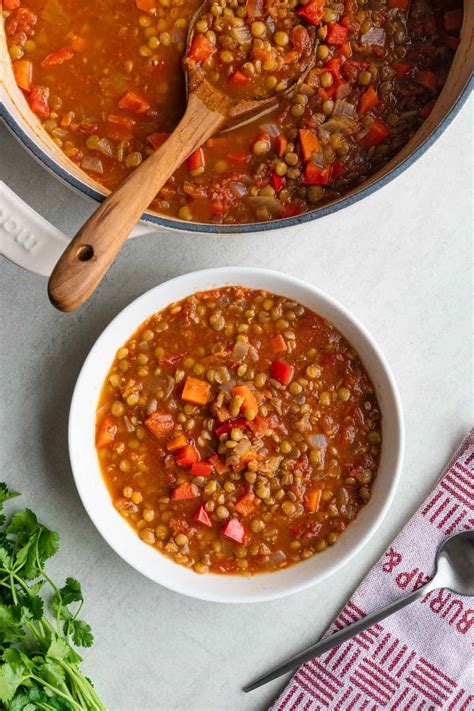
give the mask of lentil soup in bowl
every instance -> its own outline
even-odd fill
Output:
[[[187,274],[153,288],[122,311],[103,332],[87,358],[76,385],[70,413],[69,436],[71,462],[78,491],[95,526],[120,556],[149,578],[185,595],[222,602],[250,602],[276,598],[299,591],[331,574],[352,557],[373,534],[390,505],[397,484],[403,452],[403,422],[398,393],[390,369],[375,342],[354,317],[330,297],[302,280],[262,269],[222,268]]]

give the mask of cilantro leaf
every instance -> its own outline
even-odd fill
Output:
[[[24,509],[14,514],[6,528],[6,532],[11,534],[26,533],[30,533],[34,531],[38,528],[38,523],[36,515],[29,509]]]
[[[19,496],[19,493],[9,490],[5,482],[0,482],[0,510],[2,510],[4,503],[10,499],[15,498],[13,497]]]
[[[94,639],[90,625],[82,620],[75,619],[65,624],[69,625],[68,629],[72,636],[75,645],[83,647],[88,647],[92,646]]]
[[[39,667],[38,666],[37,672],[45,679],[48,684],[55,686],[60,686],[64,682],[65,678],[65,673],[61,666],[57,662],[51,661],[47,661]]]
[[[58,552],[59,548],[59,536],[57,532],[50,530],[42,526],[38,541],[38,554],[41,561],[43,563]]]
[[[52,640],[47,652],[47,657],[60,660],[61,661],[67,658],[69,651],[69,647],[66,642],[62,639],[58,637],[54,637]]]
[[[63,604],[68,605],[73,602],[83,601],[83,597],[80,583],[75,579],[71,577],[66,578],[66,583],[60,590],[61,596]]]
[[[10,664],[6,663],[0,666],[0,701],[7,703],[12,699],[17,689],[22,683],[24,678],[22,672],[17,669],[13,669]]]

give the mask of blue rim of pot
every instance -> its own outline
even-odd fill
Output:
[[[168,229],[212,235],[243,234],[275,230],[299,225],[325,217],[353,204],[372,194],[380,188],[386,185],[403,172],[428,150],[453,120],[466,101],[474,86],[474,79],[472,75],[445,116],[420,145],[395,167],[368,186],[359,190],[353,195],[338,200],[326,206],[295,216],[264,222],[231,225],[187,222],[151,213],[145,212],[141,218],[148,223]],[[11,131],[32,155],[39,162],[66,184],[95,201],[102,202],[106,197],[87,185],[59,165],[29,137],[4,104],[0,102],[0,116]]]

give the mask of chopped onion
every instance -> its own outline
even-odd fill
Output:
[[[338,2],[340,3],[334,3],[330,6],[332,10],[340,15],[343,13],[344,13],[344,3]]]
[[[254,346],[250,346],[249,351],[249,355],[251,359],[253,362],[257,362],[259,358],[259,354],[257,350]]]
[[[247,25],[243,25],[241,26],[237,26],[232,29],[232,35],[235,40],[240,44],[244,44],[251,43],[252,37],[249,29]]]
[[[385,43],[386,34],[384,29],[377,27],[372,27],[368,32],[361,36],[361,40],[362,44],[369,45],[376,45],[383,46]]]
[[[235,380],[231,378],[226,381],[222,384],[221,384],[219,388],[220,392],[224,393],[228,392],[236,385],[236,381]]]
[[[96,150],[100,152],[109,157],[112,157],[113,153],[113,146],[111,142],[106,138],[101,138],[95,147],[95,151]]]
[[[265,132],[271,137],[276,137],[280,135],[281,134],[281,130],[280,128],[277,124],[273,123],[264,123],[266,124],[262,124],[258,127],[263,131]]]
[[[286,561],[286,554],[281,550],[277,550],[271,555],[269,557],[267,562],[271,565],[279,565],[284,562]]]
[[[110,404],[106,404],[97,409],[96,414],[99,418],[108,413],[110,408],[109,405]]]
[[[157,400],[153,398],[149,402],[146,409],[147,414],[150,415],[157,411],[158,405],[158,404]]]
[[[247,355],[249,350],[250,344],[247,342],[242,342],[238,341],[235,345],[232,352],[232,356],[235,360],[239,361],[244,359]]]
[[[228,184],[230,189],[236,197],[241,197],[247,194],[248,192],[248,188],[243,183],[235,181],[232,182]]]
[[[272,34],[275,32],[276,26],[274,19],[270,16],[269,16],[266,22],[268,28],[271,34]]]
[[[233,453],[240,458],[240,457],[244,456],[249,449],[251,445],[248,439],[243,439],[238,442],[237,446],[233,449]]]
[[[253,18],[260,17],[263,15],[264,7],[264,0],[247,0],[247,13],[248,17]]]
[[[87,155],[83,157],[81,163],[81,167],[86,170],[100,174],[103,174],[104,170],[103,169],[103,165],[100,159],[92,156]]]
[[[127,416],[124,416],[124,420],[127,431],[130,433],[135,431],[135,428],[131,423]]]
[[[345,82],[338,87],[336,93],[336,98],[339,99],[343,99],[351,93],[351,87],[349,83]]]
[[[354,115],[355,111],[355,106],[341,99],[337,99],[335,103],[333,112],[333,116],[341,116],[345,117],[350,118]]]
[[[280,201],[273,197],[267,196],[249,196],[245,198],[247,202],[256,208],[267,208],[268,212],[271,217],[278,217],[282,214],[283,207]]]
[[[325,131],[331,134],[336,132],[351,133],[354,126],[354,122],[349,117],[344,115],[334,116],[334,112],[333,115],[329,120],[325,122],[324,127]]]
[[[166,382],[162,389],[163,389],[163,394],[162,398],[163,400],[167,400],[170,396],[173,391],[175,385],[175,381],[170,375],[166,375]]]
[[[180,42],[184,40],[185,34],[182,30],[177,29],[173,29],[171,37],[172,41],[173,44],[177,44]]]
[[[311,447],[324,450],[327,448],[327,439],[324,435],[320,434],[313,434],[308,437],[308,441]]]

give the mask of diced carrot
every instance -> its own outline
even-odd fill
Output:
[[[408,9],[409,1],[410,0],[388,0],[388,4],[389,8],[393,9],[397,9],[406,10]]]
[[[209,527],[214,526],[207,512],[202,504],[201,504],[196,511],[194,515],[194,520],[200,523]]]
[[[189,376],[188,376],[185,383],[181,397],[186,401],[198,405],[204,405],[207,403],[211,387],[210,384],[202,380]]]
[[[156,9],[155,0],[135,0],[136,4],[136,7],[140,10],[144,12],[151,12]]]
[[[317,512],[321,498],[322,490],[316,488],[312,488],[306,492],[305,499],[304,501],[306,509],[312,512]]]
[[[173,430],[175,426],[174,420],[171,414],[164,412],[157,411],[145,420],[144,424],[151,433],[158,438],[161,438],[169,435]]]
[[[408,74],[411,70],[413,67],[413,65],[409,63],[403,62],[393,62],[392,67],[398,76],[404,76]]]
[[[211,475],[213,467],[211,463],[205,462],[194,462],[191,466],[190,473],[194,476],[200,476],[207,477]]]
[[[438,83],[437,77],[435,73],[430,71],[422,71],[424,70],[416,72],[418,73],[415,76],[415,81],[425,88],[429,90],[436,91]]]
[[[179,466],[184,467],[190,467],[199,460],[199,454],[196,448],[192,444],[188,444],[179,451],[176,458],[176,462]]]
[[[349,32],[348,28],[340,24],[332,22],[327,25],[328,30],[327,35],[325,41],[326,43],[338,46],[344,45],[347,41],[348,32]]]
[[[243,411],[247,410],[251,410],[257,413],[258,407],[257,401],[253,393],[248,386],[244,385],[240,386],[236,386],[232,387],[231,391],[233,395],[239,396],[243,398],[241,409]]]
[[[209,57],[213,56],[217,50],[215,46],[202,34],[199,33],[194,35],[190,49],[188,53],[188,59],[195,62],[200,63]]]
[[[237,70],[229,77],[229,83],[234,86],[246,86],[252,79],[241,70]]]
[[[213,455],[208,460],[213,466],[217,475],[223,475],[229,471],[229,466],[225,462],[220,459],[218,455]]]
[[[175,437],[168,441],[166,447],[168,451],[173,452],[183,448],[188,444],[187,438],[182,434]]]
[[[48,118],[50,114],[49,103],[49,94],[50,92],[49,87],[41,86],[34,86],[32,85],[30,90],[29,99],[29,104],[32,111],[42,118]]]
[[[26,59],[21,59],[13,61],[12,66],[13,71],[17,85],[22,89],[27,92],[29,92],[31,88],[32,77],[33,71],[33,66],[31,61]]]
[[[16,9],[21,6],[20,5],[20,0],[3,0],[3,8],[4,10],[11,11]]]
[[[229,520],[222,529],[222,533],[228,538],[238,543],[242,543],[245,539],[245,529],[243,525],[236,519],[229,519]]]
[[[198,148],[190,155],[186,161],[186,166],[188,171],[193,171],[197,170],[204,169],[205,165],[205,161],[204,152],[202,148]]]
[[[323,168],[322,168],[312,163],[308,163],[305,168],[304,178],[307,185],[327,185],[330,179],[331,175],[331,168],[330,163]]]
[[[379,101],[377,93],[373,86],[369,86],[369,87],[364,93],[361,97],[359,103],[359,114],[365,113],[369,111],[377,105]]]
[[[74,54],[73,50],[69,47],[65,47],[60,49],[55,52],[48,55],[43,59],[41,63],[41,67],[46,68],[60,64],[73,58]]]
[[[287,346],[282,334],[278,334],[272,338],[271,343],[273,349],[275,353],[279,353],[279,354],[283,353],[287,351]]]
[[[111,415],[106,415],[103,419],[97,431],[96,440],[96,444],[97,448],[102,448],[108,446],[113,443],[118,429],[116,419]]]
[[[148,144],[155,150],[162,146],[168,138],[169,134],[162,132],[156,132],[148,135],[146,139]]]
[[[259,501],[253,492],[249,490],[235,505],[235,509],[240,515],[244,517],[250,514],[255,508],[258,505]]]
[[[197,498],[199,494],[197,488],[193,484],[185,482],[181,484],[172,492],[171,497],[172,500],[191,500]]]
[[[352,48],[350,43],[348,42],[347,42],[342,45],[338,51],[338,55],[348,58],[352,56]]]
[[[390,135],[390,131],[388,127],[380,120],[376,120],[370,125],[368,130],[366,134],[361,138],[361,143],[367,150],[372,147],[377,145],[382,142]]]
[[[463,20],[463,12],[462,8],[446,12],[444,16],[444,24],[445,28],[448,32],[457,30],[461,29]]]
[[[276,151],[278,156],[281,157],[284,155],[288,144],[288,140],[286,136],[282,134],[281,134],[276,137]]]
[[[135,90],[130,90],[125,93],[118,102],[118,108],[130,111],[134,113],[144,113],[150,108],[150,104],[147,98]]]
[[[304,161],[306,162],[310,161],[314,153],[318,153],[321,151],[321,147],[320,142],[318,137],[315,133],[308,129],[299,129],[299,140]]]
[[[124,128],[130,131],[134,128],[136,121],[129,117],[118,115],[112,114],[107,115],[107,122]]]
[[[70,45],[72,49],[76,52],[81,53],[85,51],[87,47],[87,40],[83,37],[76,35],[74,35],[71,39]]]

